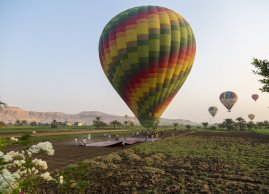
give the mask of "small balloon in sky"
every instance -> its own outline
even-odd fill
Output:
[[[160,117],[179,90],[183,84],[191,70],[194,60],[196,48],[195,38],[189,23],[180,15],[174,11],[164,7],[154,6],[139,6],[123,11],[111,19],[104,28],[100,37],[99,44],[99,57],[104,73],[112,85],[140,122],[143,127],[150,128],[155,126]]]
[[[253,114],[249,114],[248,117],[251,121],[255,118],[255,115]]]
[[[237,94],[231,91],[227,91],[222,93],[221,93],[219,98],[221,102],[228,110],[228,112],[231,112],[232,107],[234,106],[237,101],[238,97]]]
[[[257,100],[259,97],[259,95],[257,94],[253,94],[252,97],[253,100],[256,101],[257,101]]]
[[[211,108],[210,106],[208,110],[212,117],[213,117],[217,114],[218,110],[218,108],[214,106],[211,106]]]

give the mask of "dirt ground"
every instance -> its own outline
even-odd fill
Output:
[[[49,170],[52,171],[56,169],[62,168],[69,164],[71,164],[81,160],[90,159],[99,156],[109,154],[109,153],[121,150],[121,147],[90,147],[76,146],[72,139],[67,139],[67,140],[56,142],[52,142],[53,146],[55,150],[55,154],[52,156],[41,157],[46,160],[48,164]],[[172,133],[176,136],[182,136],[186,135],[191,136],[204,136],[206,137],[215,136],[232,137],[253,138],[260,142],[269,142],[269,135],[264,135],[246,132],[193,132],[171,131],[169,132],[163,132],[161,138],[171,137]],[[11,146],[4,149],[4,152],[15,150],[19,150],[23,148],[20,144],[16,146]],[[105,141],[108,139],[105,137],[98,137],[91,141]],[[82,142],[81,138],[78,142]],[[135,145],[125,147],[128,148]]]
[[[121,147],[92,147],[76,146],[74,140],[72,139],[66,139],[68,140],[52,142],[53,148],[54,146],[55,154],[52,156],[46,156],[40,157],[47,161],[48,165],[48,169],[51,171],[64,167],[69,164],[75,163],[75,162],[100,156],[108,154],[112,152],[118,151],[121,150]],[[23,146],[21,145],[16,145],[12,146],[9,146],[2,151],[7,152],[13,150],[21,150]],[[104,141],[108,140],[107,137],[100,137],[90,140],[94,142],[99,141]],[[162,138],[171,137],[172,133],[172,132],[163,132],[161,139]],[[175,131],[177,132],[173,132],[174,134],[175,136],[188,134],[189,132]],[[82,143],[82,139],[78,139],[79,143]],[[127,149],[132,146],[134,145],[128,145],[130,146],[126,146]]]

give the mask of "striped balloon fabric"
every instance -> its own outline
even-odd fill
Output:
[[[219,98],[221,102],[228,110],[228,112],[231,112],[231,110],[234,105],[237,101],[238,97],[237,94],[231,91],[227,91],[222,93],[221,94]]]
[[[152,6],[142,6],[129,9],[112,18],[105,27],[101,35],[99,43],[99,55],[103,70],[110,82],[121,97],[126,103],[144,127],[149,128],[154,126],[168,105],[182,86],[190,71],[194,60],[196,47],[194,35],[190,26],[184,18],[175,12],[164,7]]]

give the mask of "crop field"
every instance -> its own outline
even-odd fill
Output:
[[[269,193],[269,135],[247,132],[200,132],[200,131],[183,135],[179,134],[173,137],[165,138],[157,142],[143,143],[123,150],[117,149],[111,149],[108,154],[84,160],[70,165],[60,170],[54,170],[54,173],[60,173],[65,177],[65,181],[61,188],[57,187],[52,183],[41,182],[39,187],[40,191],[51,193],[160,193]]]

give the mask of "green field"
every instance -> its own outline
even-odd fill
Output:
[[[214,133],[210,132],[198,132],[187,136],[166,138],[158,142],[140,144],[129,149],[71,165],[60,172],[64,176],[66,181],[62,189],[63,193],[269,193],[269,137],[265,135],[255,135],[255,133],[243,132]],[[57,193],[57,189],[51,183],[41,188],[51,193]]]

